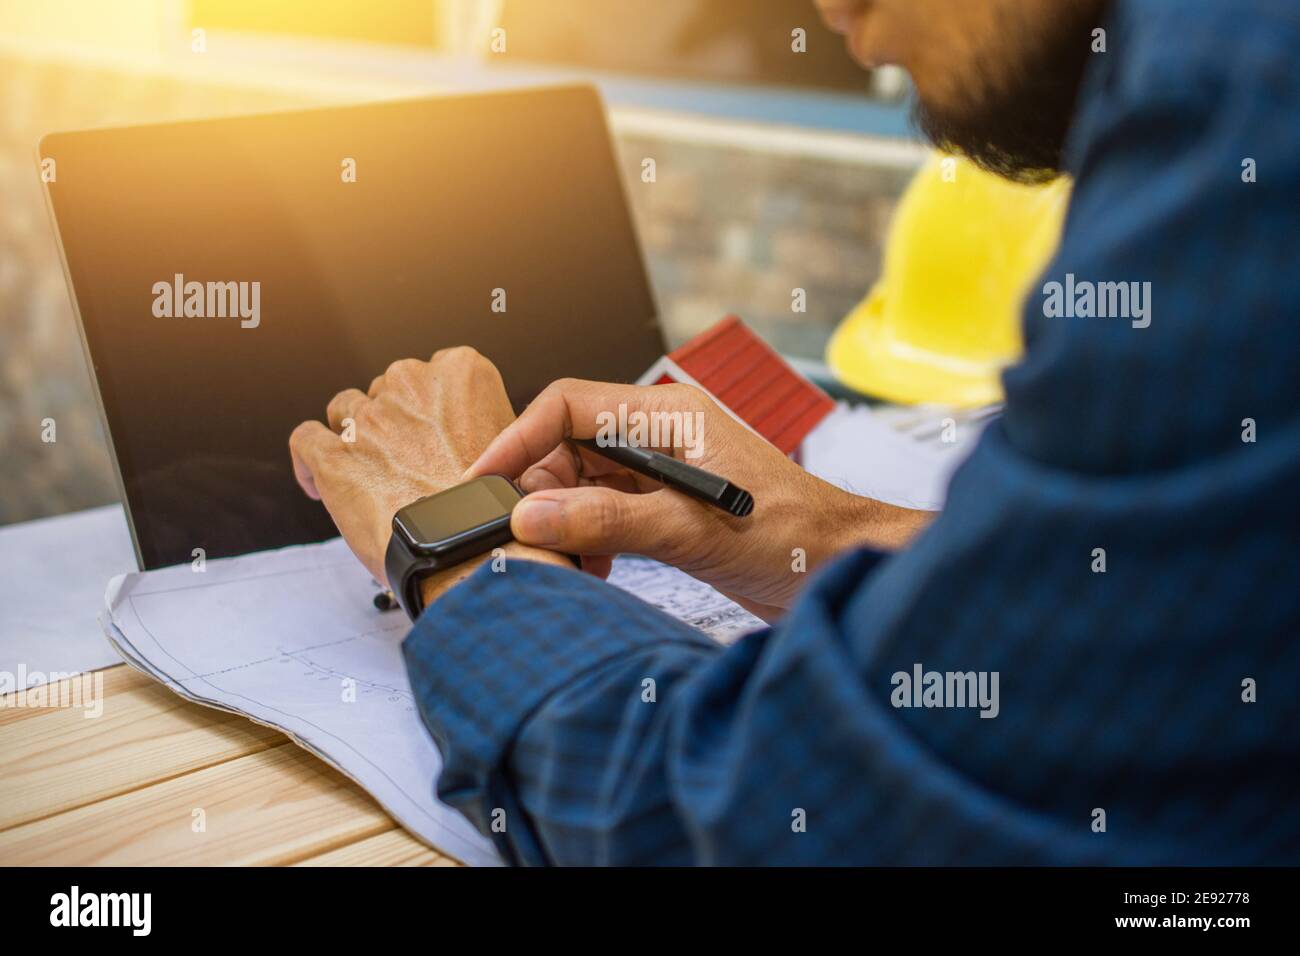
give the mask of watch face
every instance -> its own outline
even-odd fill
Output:
[[[522,497],[513,485],[501,476],[492,475],[476,479],[413,503],[399,511],[394,519],[409,541],[418,549],[432,549],[443,543],[469,534],[481,527],[507,521],[514,505]]]

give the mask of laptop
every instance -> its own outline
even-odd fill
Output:
[[[322,540],[338,533],[324,508],[301,493],[292,474],[286,440],[298,421],[323,418],[327,400],[344,387],[365,387],[393,361],[457,345],[472,345],[498,365],[517,410],[556,377],[633,382],[665,351],[660,327],[599,97],[590,86],[568,86],[47,135],[39,145],[40,158],[55,161],[46,193],[142,570]]]

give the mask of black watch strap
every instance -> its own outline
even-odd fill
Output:
[[[385,559],[385,569],[392,592],[410,619],[414,621],[423,609],[419,593],[419,582],[425,573],[436,569],[436,562],[430,558],[414,554],[407,546],[401,535],[395,532],[390,537]]]

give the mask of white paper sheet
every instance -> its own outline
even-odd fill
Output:
[[[918,510],[937,511],[943,508],[951,475],[973,449],[989,413],[916,412],[901,420],[896,409],[892,415],[865,406],[851,407],[841,404],[808,435],[802,447],[802,464],[811,473],[846,490],[887,503]],[[952,417],[956,442],[941,442],[943,419]]]
[[[435,800],[432,787],[440,768],[440,756],[417,712],[399,648],[410,626],[401,611],[378,613],[371,602],[378,587],[339,538],[329,542],[208,562],[200,574],[187,565],[115,578],[105,596],[104,630],[126,660],[191,700],[240,713],[278,728],[358,782],[407,829],[436,848],[472,865],[500,862],[493,848],[461,815]],[[712,589],[675,570],[643,559],[619,559],[610,580],[724,640],[763,624]]]
[[[47,683],[50,675],[81,673],[120,663],[119,658],[105,642],[97,617],[103,601],[104,584],[113,576],[136,569],[136,562],[123,510],[117,504],[80,512],[0,527],[0,671],[9,676],[4,686],[37,686]]]

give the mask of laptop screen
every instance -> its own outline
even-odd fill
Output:
[[[323,506],[304,497],[293,478],[286,440],[299,420],[322,417],[329,397],[347,386],[363,389],[393,361],[467,343],[495,361],[518,408],[556,377],[635,381],[664,351],[655,309],[598,96],[588,87],[565,87],[51,135],[41,141],[41,157],[56,161],[48,191],[143,568],[190,562],[197,549],[212,558],[325,539],[337,533]]]

